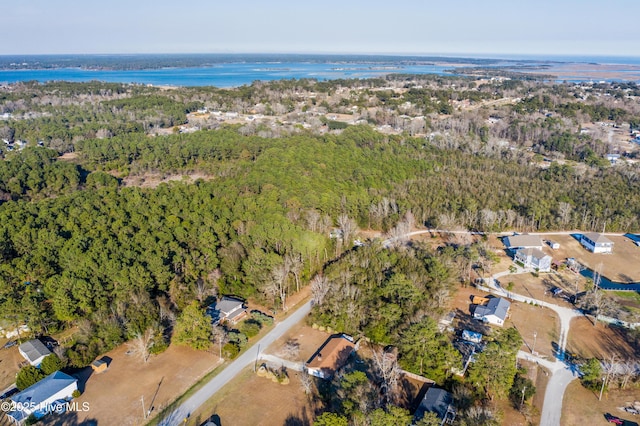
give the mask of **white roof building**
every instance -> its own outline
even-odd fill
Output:
[[[29,341],[28,341],[19,346],[19,353],[33,366],[39,367],[43,359],[52,353],[40,340],[34,339]]]

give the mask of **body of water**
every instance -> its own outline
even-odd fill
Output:
[[[368,78],[383,76],[390,73],[431,74],[443,75],[445,69],[452,69],[451,65],[406,65],[355,63],[307,63],[303,62],[255,63],[225,63],[205,67],[171,68],[132,70],[93,70],[78,68],[37,69],[33,70],[0,70],[0,82],[9,83],[24,81],[60,81],[83,82],[98,80],[108,82],[150,84],[165,86],[199,86],[236,87],[249,84],[258,80],[263,81],[310,78],[321,80]]]
[[[631,57],[537,56],[474,58],[399,56],[391,57],[377,56],[267,55],[221,55],[176,55],[99,55],[0,57],[0,64],[7,69],[0,69],[0,83],[11,83],[23,81],[60,81],[81,82],[96,81],[147,84],[162,86],[199,86],[236,87],[250,84],[255,81],[264,81],[311,78],[319,80],[366,78],[378,77],[393,73],[449,75],[445,70],[463,66],[516,67],[524,65],[530,66],[545,65],[547,69],[540,69],[539,73],[558,74],[558,81],[582,81],[594,79],[593,75],[581,75],[589,64],[610,64],[609,72],[625,80],[640,81],[640,58]],[[170,65],[165,68],[138,66],[133,65],[153,63]],[[575,71],[575,63],[583,65],[582,69]],[[611,80],[597,76],[596,80]],[[30,64],[35,64],[34,69],[29,69]],[[43,64],[54,64],[50,68]]]

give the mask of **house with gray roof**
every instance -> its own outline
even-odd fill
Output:
[[[32,340],[28,341],[19,346],[19,353],[33,366],[39,367],[43,359],[47,356],[51,354],[51,352],[41,341],[37,339]]]
[[[7,413],[8,418],[16,424],[20,424],[32,414],[38,419],[49,413],[56,410],[56,406],[72,399],[73,392],[77,389],[77,379],[60,371],[56,371],[45,378],[22,391],[11,398],[14,403],[15,410]]]
[[[599,233],[586,233],[581,236],[580,243],[588,250],[594,253],[612,253],[614,243],[609,239],[605,236]]]
[[[440,425],[450,424],[455,420],[456,410],[453,404],[453,395],[445,390],[432,387],[427,390],[427,391],[414,415],[414,422],[417,422],[421,420],[427,412],[435,413],[441,421]]]
[[[542,239],[537,235],[523,234],[504,237],[503,242],[507,249],[533,248],[542,249],[543,245]]]
[[[507,316],[510,307],[510,303],[508,300],[501,298],[491,298],[486,305],[477,305],[473,313],[473,317],[488,323],[496,325],[503,326]]]
[[[552,257],[543,252],[543,251],[536,248],[524,248],[517,250],[514,256],[514,261],[522,264],[526,268],[531,268],[541,272],[549,272],[551,269]]]
[[[246,314],[246,310],[243,300],[228,296],[224,296],[218,301],[208,307],[206,313],[212,318],[212,322],[215,324],[227,321],[231,323],[235,323],[242,318]]]

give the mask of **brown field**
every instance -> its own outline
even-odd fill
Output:
[[[531,273],[510,275],[501,279],[500,283],[503,288],[507,288],[510,283],[513,283],[512,291],[515,293],[551,303],[562,307],[573,308],[573,305],[568,302],[565,298],[560,296],[556,297],[552,295],[551,290],[555,287],[561,288],[563,292],[562,296],[569,296],[579,292],[583,291],[586,282],[585,278],[570,271],[559,271],[561,272],[541,273],[536,277]]]
[[[583,358],[590,358],[595,357],[601,359],[608,358],[615,354],[618,359],[636,359],[640,358],[640,348],[635,348],[627,341],[623,330],[617,327],[612,327],[599,323],[596,328],[591,321],[585,317],[579,317],[572,320],[571,327],[567,343],[567,350],[576,354]]]
[[[249,426],[265,426],[291,424],[308,424],[315,417],[314,407],[301,388],[298,372],[289,372],[290,383],[285,386],[255,374],[252,367],[248,367],[239,375],[192,415],[187,425],[198,426],[212,416],[217,416],[220,425]]]
[[[18,373],[20,364],[27,361],[19,354],[18,345],[9,348],[5,349],[0,349],[0,392],[1,392],[15,382],[16,374]],[[0,341],[0,348],[5,344],[11,340],[15,340],[16,339],[6,339],[2,338]]]
[[[578,380],[574,380],[568,387],[565,393],[563,403],[561,424],[564,426],[613,425],[605,420],[604,414],[609,413],[622,419],[627,420],[626,426],[636,425],[640,420],[637,415],[635,416],[621,410],[617,407],[624,407],[640,400],[640,391],[637,389],[608,391],[604,393],[601,401],[597,400],[599,395],[594,392],[583,387]]]
[[[316,351],[332,334],[324,331],[320,331],[304,324],[305,323],[301,322],[290,330],[272,345],[263,352],[274,355],[293,361],[307,362]],[[299,354],[295,359],[287,356],[281,349],[288,340],[292,340],[299,344]]]
[[[193,414],[188,424],[198,426],[213,415],[217,415],[222,425],[276,425],[285,424],[286,420],[305,419],[311,421],[315,416],[314,411],[317,407],[309,401],[300,386],[299,373],[294,371],[289,371],[290,384],[282,385],[254,374],[252,368],[246,368],[242,374],[238,376]],[[299,345],[299,355],[294,359],[288,358],[292,361],[307,361],[318,348],[331,334],[310,327],[301,322],[263,352],[283,357],[282,347],[287,340],[295,340]],[[251,407],[251,409],[238,410],[238,407]]]
[[[195,350],[182,346],[170,346],[164,353],[151,357],[146,364],[136,356],[126,354],[128,348],[126,344],[104,355],[112,359],[108,371],[98,374],[90,374],[90,368],[83,370],[87,379],[79,381],[79,388],[85,388],[82,396],[77,399],[78,403],[89,402],[90,408],[87,412],[69,413],[62,416],[52,416],[42,424],[92,424],[109,425],[113,424],[124,425],[144,425],[141,397],[144,397],[145,407],[148,411],[153,404],[152,416],[160,411],[218,364],[219,359],[210,353]]]
[[[640,247],[635,246],[628,238],[621,236],[610,236],[606,237],[614,242],[613,254],[595,254],[590,252],[583,248],[577,240],[569,235],[553,235],[548,238],[561,244],[559,250],[547,251],[553,256],[554,260],[562,260],[568,257],[574,257],[584,265],[592,269],[597,269],[600,263],[602,263],[602,275],[613,281],[624,282],[635,282],[640,281]]]
[[[516,302],[511,304],[510,316],[506,323],[506,327],[513,326],[518,330],[524,341],[522,350],[528,352],[535,350],[542,357],[553,358],[553,350],[552,343],[558,342],[559,332],[559,320],[556,313],[552,310],[519,302]],[[536,336],[534,340],[534,333]]]

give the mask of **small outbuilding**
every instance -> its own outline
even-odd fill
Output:
[[[101,360],[96,360],[92,362],[91,367],[94,373],[101,373],[107,370],[108,368],[108,364],[105,360],[99,359]]]
[[[480,343],[482,340],[482,334],[480,333],[464,329],[461,336],[463,340],[474,343]]]

